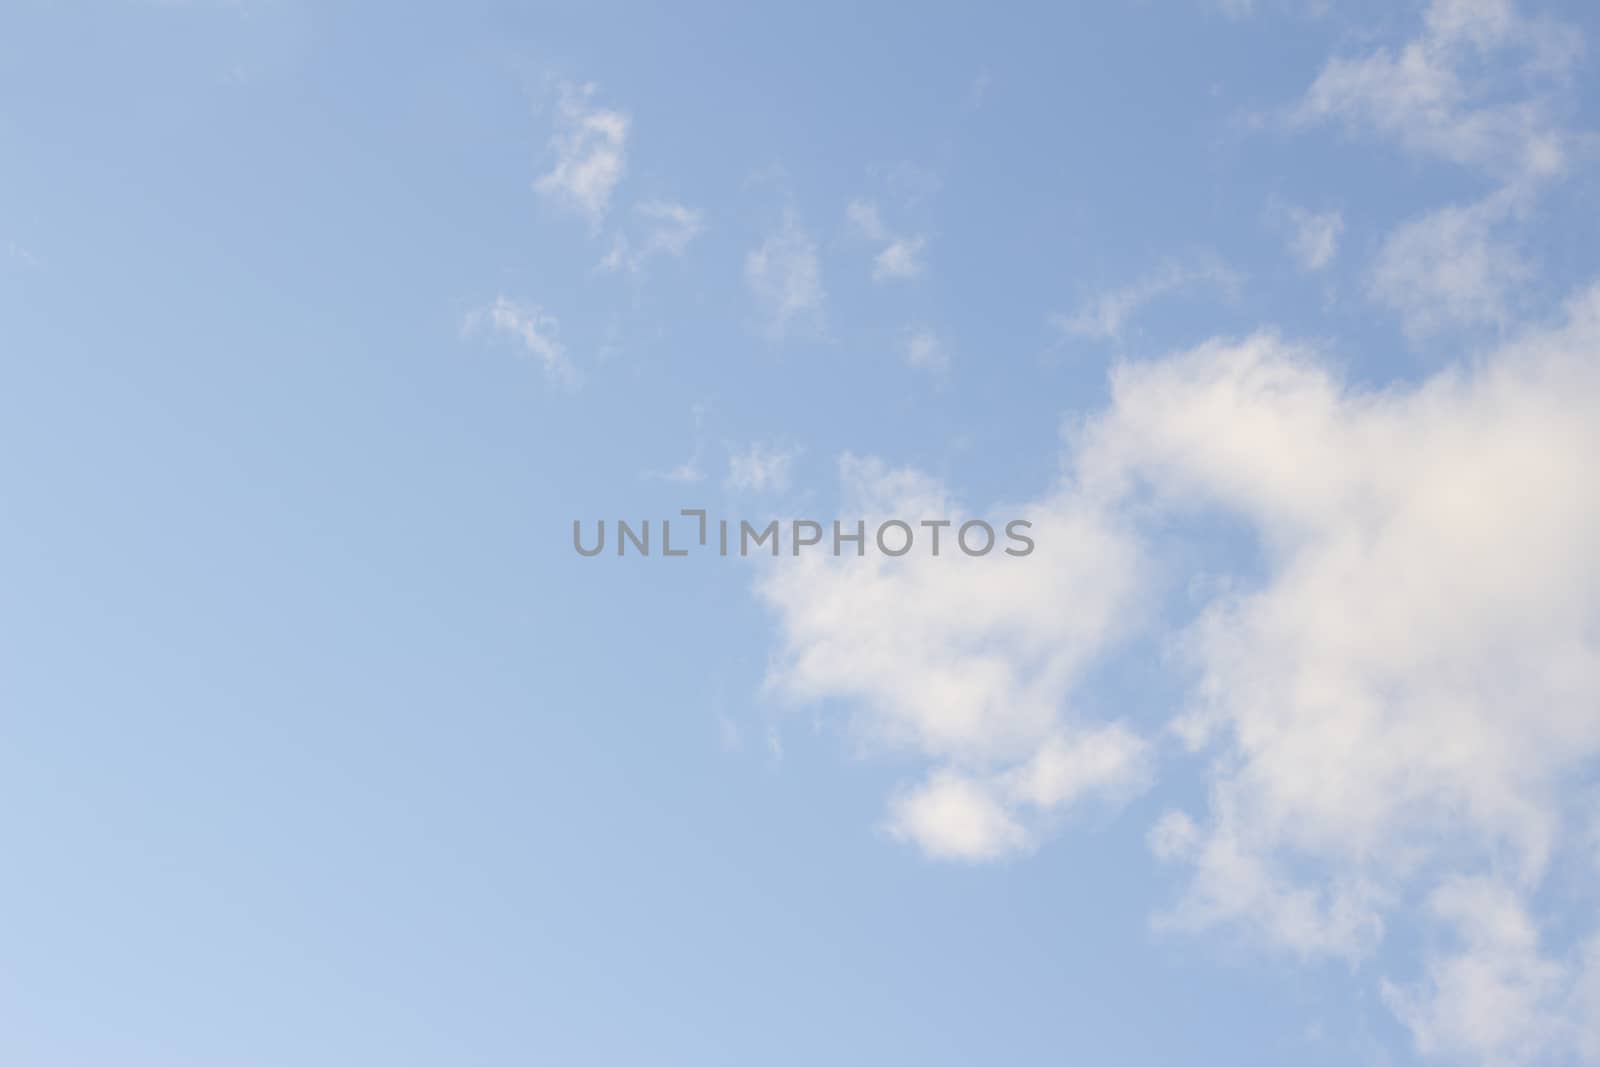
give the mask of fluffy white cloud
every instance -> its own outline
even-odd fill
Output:
[[[1586,823],[1565,786],[1600,754],[1600,482],[1589,469],[1600,445],[1600,288],[1577,298],[1564,327],[1526,337],[1472,371],[1448,370],[1413,388],[1368,393],[1345,386],[1312,354],[1267,336],[1209,345],[1177,358],[1117,372],[1113,407],[1080,438],[1082,477],[1108,500],[1142,486],[1166,513],[1217,509],[1244,519],[1261,539],[1267,576],[1213,599],[1182,639],[1195,675],[1192,710],[1177,722],[1182,737],[1214,754],[1207,818],[1172,815],[1151,836],[1157,852],[1192,865],[1190,889],[1160,922],[1184,928],[1233,923],[1299,953],[1363,958],[1383,934],[1384,918],[1433,885],[1432,917],[1462,933],[1464,950],[1434,958],[1421,990],[1390,985],[1389,1000],[1424,1047],[1479,1062],[1518,1062],[1534,1056],[1533,1035],[1562,1033],[1545,1016],[1570,1018],[1564,973],[1538,959],[1535,934],[1514,924],[1561,850],[1582,847],[1565,828]],[[1504,873],[1503,889],[1465,891],[1460,880],[1487,869]]]
[[[558,337],[559,324],[555,316],[534,305],[520,304],[501,295],[492,304],[467,314],[463,327],[465,332],[474,333],[484,329],[512,337],[519,342],[525,352],[537,361],[551,380],[569,387],[578,385],[579,377]]]
[[[891,807],[890,828],[938,857],[987,858],[1024,848],[1043,819],[1092,796],[1122,800],[1146,779],[1144,743],[1122,725],[1079,722],[1067,705],[1074,684],[1093,655],[1124,627],[1132,612],[1138,572],[1134,547],[1105,517],[1065,497],[1050,497],[994,520],[998,529],[1013,516],[1031,519],[1037,550],[1027,558],[963,556],[954,546],[955,527],[942,529],[941,555],[883,556],[870,542],[877,519],[965,521],[940,484],[917,472],[847,455],[840,462],[844,515],[868,517],[866,558],[809,556],[776,563],[757,588],[778,619],[783,644],[768,681],[773,690],[793,700],[844,699],[856,706],[855,729],[866,744],[921,753],[935,768],[924,785],[901,794]]]
[[[556,116],[556,130],[550,141],[550,150],[554,158],[552,168],[535,182],[536,192],[562,205],[577,210],[597,225],[605,215],[613,191],[625,171],[626,143],[630,121],[628,116],[620,111],[602,108],[591,103],[596,88],[590,84],[579,87],[562,85]]]
[[[1162,297],[1200,286],[1211,286],[1230,296],[1236,292],[1240,281],[1237,274],[1215,260],[1204,259],[1190,263],[1169,263],[1153,274],[1128,285],[1101,293],[1089,299],[1075,313],[1051,315],[1050,322],[1065,334],[1098,340],[1120,340],[1131,318],[1146,305]]]
[[[1118,369],[1112,408],[1083,437],[1079,470],[1101,493],[1145,483],[1168,507],[1222,507],[1258,528],[1274,568],[1268,584],[1215,601],[1189,634],[1205,697],[1188,723],[1200,735],[1229,734],[1241,747],[1225,782],[1250,802],[1227,818],[1271,811],[1272,824],[1254,828],[1311,850],[1340,850],[1376,861],[1399,833],[1469,826],[1516,847],[1530,872],[1542,865],[1551,831],[1543,799],[1525,793],[1532,772],[1559,766],[1600,741],[1600,724],[1591,713],[1599,664],[1583,637],[1600,601],[1600,560],[1590,548],[1600,533],[1600,495],[1585,471],[1600,431],[1589,413],[1600,396],[1600,292],[1575,303],[1571,325],[1516,345],[1476,373],[1444,372],[1415,389],[1366,394],[1346,388],[1310,354],[1265,335],[1237,344],[1213,343],[1171,361]]]
[[[1007,773],[1001,780],[1008,794],[1016,800],[1045,811],[1068,807],[1096,793],[1113,800],[1127,799],[1148,785],[1151,771],[1146,741],[1122,723],[1113,724],[1068,732],[1061,729],[1043,742],[1030,760]]]
[[[785,217],[782,227],[746,255],[744,270],[747,285],[767,315],[770,332],[779,337],[797,322],[808,322],[814,326],[819,325],[825,298],[816,244],[790,211]]]
[[[1513,1063],[1582,1046],[1583,1000],[1600,987],[1593,964],[1540,956],[1538,894],[1557,858],[1574,852],[1590,863],[1593,795],[1568,788],[1600,758],[1600,482],[1592,473],[1600,439],[1600,286],[1573,299],[1565,323],[1525,335],[1471,368],[1450,368],[1414,385],[1370,391],[1344,383],[1319,353],[1265,333],[1114,369],[1110,406],[1071,431],[1063,485],[1019,510],[1035,521],[1039,552],[1023,560],[912,557],[786,561],[763,578],[758,592],[777,614],[781,641],[770,684],[791,699],[845,701],[865,739],[925,758],[929,777],[891,802],[890,829],[936,856],[978,861],[1032,847],[1052,811],[1089,796],[1126,797],[1149,774],[1149,747],[1124,727],[1084,714],[1075,690],[1085,671],[1135,623],[1152,622],[1176,644],[1191,684],[1172,734],[1207,759],[1208,797],[1200,811],[1168,813],[1150,833],[1151,849],[1188,872],[1187,886],[1156,921],[1164,929],[1234,928],[1303,956],[1336,956],[1364,966],[1395,915],[1421,913],[1461,939],[1460,951],[1425,951],[1422,979],[1388,982],[1386,998],[1423,1048],[1481,1063]],[[1192,619],[1140,620],[1154,576],[1142,562],[1147,538],[1183,530],[1183,518],[1220,515],[1248,533],[1256,557],[1240,562],[1234,545]],[[858,498],[842,514],[960,517],[941,485],[915,473],[848,459],[840,472]]]
[[[1148,742],[1121,723],[1087,728],[1061,727],[1040,741],[1032,757],[1008,769],[986,774],[959,773],[947,767],[933,771],[925,781],[891,797],[888,830],[896,837],[916,844],[931,858],[970,861],[992,860],[1034,847],[1048,818],[1093,799],[1116,805],[1145,789],[1152,774]]]
[[[936,773],[926,781],[893,797],[887,827],[893,836],[914,842],[930,857],[949,860],[980,861],[997,859],[1029,846],[1028,834],[986,784],[947,770]]]

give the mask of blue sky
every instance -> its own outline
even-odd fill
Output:
[[[10,1064],[1180,1064],[1600,1063],[1600,478],[1597,12],[1585,3],[1204,0],[1027,8],[588,4],[20,3],[0,13],[0,360],[0,1061]],[[1039,547],[1030,557],[580,558],[572,521],[659,520],[695,506],[729,519],[1029,518]]]

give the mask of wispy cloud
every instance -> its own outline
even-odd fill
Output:
[[[732,491],[753,492],[769,491],[782,492],[790,488],[793,462],[799,454],[799,448],[756,442],[730,454],[724,486]]]
[[[1281,216],[1285,230],[1289,251],[1304,271],[1320,271],[1329,265],[1337,255],[1345,221],[1340,211],[1314,212],[1303,207],[1292,205],[1282,209]]]
[[[622,231],[614,236],[611,249],[599,264],[601,270],[637,273],[653,258],[659,256],[682,257],[690,244],[703,230],[703,216],[700,211],[672,201],[650,200],[635,205],[633,213],[643,231],[643,237],[631,239]]]
[[[769,331],[775,336],[782,336],[799,323],[816,328],[820,326],[825,296],[816,244],[792,212],[785,212],[783,225],[747,254],[744,266],[746,284],[766,315]]]
[[[515,339],[527,354],[540,364],[549,380],[572,388],[578,384],[579,377],[558,337],[559,327],[558,319],[537,306],[520,304],[502,295],[486,307],[469,312],[463,324],[464,333],[475,333],[485,329]]]
[[[31,269],[39,265],[38,258],[28,249],[14,241],[7,241],[6,249],[8,258],[22,267]]]
[[[855,200],[847,205],[846,214],[851,223],[870,241],[882,246],[873,259],[872,277],[876,281],[912,279],[921,275],[926,269],[923,255],[927,242],[925,237],[918,235],[904,236],[893,233],[883,224],[877,205],[869,201]]]
[[[1051,315],[1050,322],[1064,334],[1096,340],[1120,340],[1133,317],[1148,304],[1169,295],[1197,288],[1214,288],[1232,299],[1241,284],[1240,276],[1219,262],[1208,258],[1190,262],[1170,262],[1154,273],[1125,286],[1103,292],[1087,300],[1075,313]]]
[[[597,226],[605,215],[614,189],[623,176],[626,162],[626,144],[630,123],[629,117],[621,111],[603,108],[592,103],[597,88],[591,83],[578,87],[562,84],[556,114],[556,128],[550,142],[550,151],[554,158],[552,168],[534,182],[537,192],[560,205],[578,211]]]
[[[1549,19],[1526,19],[1511,0],[1432,0],[1427,9],[1421,34],[1395,52],[1385,47],[1363,56],[1334,58],[1326,64],[1291,117],[1298,125],[1336,119],[1355,129],[1368,129],[1392,138],[1413,151],[1484,169],[1510,181],[1547,176],[1563,167],[1569,140],[1552,116],[1551,93],[1566,84],[1573,63],[1583,48],[1579,32]],[[1498,80],[1488,75],[1481,61],[1492,53],[1512,59],[1511,74]]]
[[[1510,225],[1516,213],[1516,203],[1503,193],[1466,206],[1446,206],[1399,226],[1385,241],[1372,269],[1368,290],[1373,298],[1398,314],[1408,335],[1416,341],[1449,327],[1509,324],[1511,295],[1533,274],[1515,242]]]
[[[1384,1001],[1412,1034],[1419,1052],[1465,1063],[1527,1064],[1569,1060],[1561,1054],[1571,1046],[1570,1024],[1560,1009],[1571,979],[1565,967],[1544,953],[1537,924],[1522,895],[1513,888],[1488,876],[1450,878],[1429,895],[1427,910],[1435,923],[1447,930],[1456,944],[1430,960],[1425,980],[1406,986],[1385,979],[1380,987]],[[1590,1006],[1578,1005],[1585,1015]]]
[[[950,362],[948,347],[938,333],[927,327],[914,327],[905,334],[902,351],[904,360],[908,366],[938,374],[948,370]]]
[[[705,480],[706,475],[699,465],[698,456],[694,456],[678,465],[665,471],[657,472],[648,472],[648,477],[663,481],[681,484],[694,484]]]
[[[1477,202],[1445,206],[1402,224],[1387,238],[1372,271],[1368,292],[1398,315],[1413,341],[1448,328],[1505,324],[1510,295],[1534,273],[1519,248],[1518,225],[1543,188],[1564,173],[1577,138],[1560,123],[1561,102],[1569,96],[1573,65],[1584,45],[1579,30],[1546,17],[1526,18],[1512,0],[1431,0],[1418,35],[1397,50],[1382,48],[1365,55],[1328,61],[1291,116],[1299,126],[1333,120],[1392,139],[1411,152],[1472,168],[1495,179],[1500,188]]]

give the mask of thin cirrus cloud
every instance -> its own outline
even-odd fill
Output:
[[[793,463],[800,453],[798,448],[758,442],[753,442],[748,447],[730,452],[724,487],[737,492],[787,491],[791,483]]]
[[[662,471],[645,471],[644,477],[655,480],[678,484],[696,484],[705,480],[706,475],[700,464],[700,456],[698,450],[690,458],[672,467]]]
[[[704,227],[703,213],[680,203],[664,200],[647,200],[634,205],[633,214],[643,235],[631,238],[623,231],[614,235],[611,249],[599,264],[600,270],[639,273],[651,259],[659,257],[681,258],[689,246],[700,234]]]
[[[1074,312],[1053,314],[1049,320],[1063,334],[1092,340],[1120,341],[1136,315],[1149,304],[1166,297],[1198,288],[1211,289],[1231,298],[1238,290],[1241,280],[1237,273],[1211,257],[1201,257],[1188,261],[1171,261],[1155,272],[1127,285],[1107,290],[1090,297]]]
[[[580,377],[559,338],[559,323],[556,317],[537,305],[520,303],[502,295],[488,305],[468,313],[463,324],[463,332],[470,335],[485,332],[512,339],[518,343],[522,351],[538,363],[549,380],[559,385],[570,388],[578,386]]]

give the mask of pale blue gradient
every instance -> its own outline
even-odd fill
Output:
[[[860,757],[835,708],[778,708],[761,691],[773,634],[743,565],[715,559],[583,561],[568,546],[572,517],[656,516],[695,504],[739,511],[721,485],[727,445],[774,439],[801,445],[790,498],[827,511],[842,450],[928,469],[977,504],[1036,496],[1055,476],[1061,422],[1103,404],[1106,365],[1268,325],[1329,344],[1358,381],[1412,380],[1495,332],[1449,332],[1413,342],[1363,295],[1373,254],[1394,224],[1441,203],[1483,196],[1492,180],[1340,128],[1273,125],[1333,53],[1410,36],[1417,10],[1374,2],[1316,17],[1265,2],[1243,20],[1200,2],[1034,8],[463,3],[411,9],[352,3],[53,4],[19,0],[0,16],[0,492],[0,1063],[23,1065],[327,1064],[1329,1064],[1414,1062],[1411,1040],[1364,981],[1222,936],[1174,937],[1149,929],[1181,879],[1149,856],[1143,833],[1163,808],[1201,795],[1196,769],[1176,766],[1124,810],[1074,822],[1034,854],[987,866],[937,865],[880,832],[884,794],[915,768]],[[535,195],[562,81],[631,116],[627,171],[600,232]],[[1526,223],[1541,274],[1523,312],[1537,318],[1599,269],[1595,171],[1582,160]],[[744,285],[744,258],[791,210],[816,241],[827,297],[818,326],[772,339]],[[1062,337],[1049,318],[1188,256],[1212,257],[1240,275],[1234,298],[1200,286],[1147,305],[1116,343]],[[650,197],[702,210],[701,237],[631,276],[597,272],[612,225]],[[504,339],[462,335],[466,316],[501,294],[550,311],[583,384],[562,390]],[[1124,649],[1096,674],[1089,702],[1159,731],[1177,697],[1152,641]],[[875,198],[891,227],[928,235],[926,277],[877,285],[845,204]],[[1269,210],[1277,202],[1344,212],[1341,252],[1323,273],[1298,271]],[[913,322],[939,331],[951,353],[944,378],[905,367],[896,347]],[[1600,129],[1594,63],[1581,64],[1568,125]],[[689,487],[644,476],[690,459],[700,442],[706,481]],[[883,175],[907,163],[928,180],[911,204]],[[1595,7],[1550,9],[1600,43]]]

